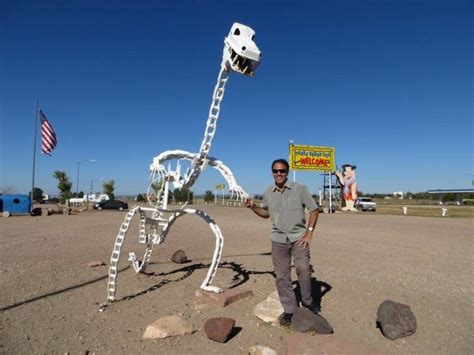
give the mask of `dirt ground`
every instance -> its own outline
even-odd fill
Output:
[[[214,250],[214,238],[206,224],[194,216],[184,216],[173,226],[165,243],[155,247],[147,274],[136,275],[127,262],[128,251],[143,252],[143,247],[138,244],[138,226],[134,222],[126,239],[119,267],[117,298],[128,298],[114,303],[103,312],[98,312],[99,304],[106,300],[108,266],[93,268],[86,266],[89,261],[100,260],[108,264],[116,235],[125,213],[112,211],[91,211],[73,215],[31,216],[0,218],[0,320],[0,353],[10,354],[49,353],[103,353],[126,354],[138,353],[183,354],[225,353],[230,354],[247,353],[249,347],[258,344],[269,346],[284,355],[286,330],[265,324],[253,315],[253,307],[275,289],[270,256],[269,221],[258,218],[245,208],[205,206],[203,210],[210,214],[219,225],[225,237],[223,256],[213,284],[223,288],[237,287],[252,289],[255,295],[224,308],[213,307],[199,311],[194,308],[195,291],[203,281]],[[404,354],[471,354],[474,350],[473,219],[449,219],[422,217],[386,216],[367,213],[339,214],[321,215],[311,248],[316,284],[321,290],[322,314],[335,329],[335,336],[372,347],[383,353]],[[417,319],[418,329],[414,335],[394,341],[384,338],[375,326],[377,306],[386,298],[410,305]],[[159,340],[143,340],[142,336],[147,325],[164,316],[179,313],[197,328],[195,334]],[[208,340],[203,330],[205,319],[222,316],[234,318],[239,331],[225,345]],[[183,249],[192,261],[187,264],[176,265],[169,259],[177,249]]]

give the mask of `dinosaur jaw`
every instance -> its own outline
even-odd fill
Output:
[[[247,76],[254,76],[256,69],[260,62],[261,53],[254,41],[255,35],[254,30],[247,26],[239,23],[234,23],[228,35],[224,40],[223,65],[227,70],[237,72]]]
[[[230,47],[230,56],[229,61],[225,64],[227,64],[227,69],[243,74],[252,78],[255,74],[255,70],[259,64],[259,61],[248,58],[238,54]]]

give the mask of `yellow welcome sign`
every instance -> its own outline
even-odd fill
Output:
[[[224,190],[225,188],[225,184],[217,184],[216,186],[215,184],[215,189],[218,190]]]
[[[306,145],[290,145],[290,168],[293,170],[320,171],[327,172],[335,172],[335,148],[333,147],[312,146]]]

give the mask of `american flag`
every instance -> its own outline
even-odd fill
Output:
[[[41,131],[42,137],[42,154],[46,154],[51,156],[51,152],[53,151],[57,144],[56,134],[53,127],[52,127],[44,113],[40,110]]]

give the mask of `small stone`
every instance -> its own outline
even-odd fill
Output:
[[[191,334],[194,332],[194,328],[191,323],[187,321],[176,315],[164,317],[159,319],[152,324],[148,325],[143,336],[144,339],[154,339]]]
[[[304,332],[313,331],[317,334],[332,334],[334,331],[328,321],[323,317],[319,315],[313,313],[307,309],[303,308],[296,308],[293,315],[292,320],[291,326],[293,331],[298,332]]]
[[[106,265],[106,263],[102,261],[90,261],[87,265],[87,266],[92,267],[97,267]]]
[[[389,300],[382,302],[378,308],[377,315],[377,324],[384,336],[392,340],[402,337],[405,337],[411,335],[416,332],[417,326],[416,319],[410,308],[410,306]]]
[[[278,353],[274,350],[268,347],[261,345],[256,345],[249,348],[249,355],[278,355]]]
[[[217,342],[224,343],[228,340],[229,335],[230,335],[235,324],[235,320],[230,318],[225,318],[219,317],[221,318],[211,318],[206,321],[204,325],[204,330],[208,338]]]
[[[175,252],[171,258],[172,262],[179,264],[187,263],[189,260],[183,250],[179,250]]]

